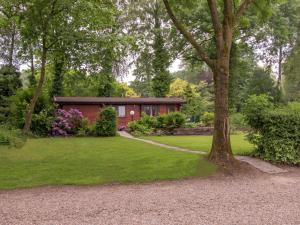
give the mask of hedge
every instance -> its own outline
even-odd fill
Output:
[[[262,113],[258,113],[255,117],[255,123],[252,122],[251,127],[252,125],[253,131],[249,135],[249,141],[256,145],[255,155],[266,160],[278,163],[290,164],[299,165],[300,163],[300,109],[293,109],[289,106],[285,106],[287,107],[267,110]]]

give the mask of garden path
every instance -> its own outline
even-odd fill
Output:
[[[288,172],[287,170],[278,167],[262,160],[255,158],[247,156],[235,156],[235,158],[241,161],[246,162],[256,168],[263,172],[270,174],[274,174]],[[204,155],[208,153],[207,152],[201,151],[195,151],[183,148],[168,145],[160,143],[150,140],[143,139],[141,138],[137,138],[125,131],[119,131],[119,135],[123,137],[132,139],[145,142],[154,145],[170,149],[172,150],[186,152],[194,154],[200,154]]]

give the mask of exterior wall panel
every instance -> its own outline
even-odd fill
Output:
[[[80,110],[83,114],[83,116],[87,118],[91,124],[95,122],[97,118],[102,105],[98,105],[90,104],[92,105],[86,104],[71,104],[73,105],[67,104],[61,104],[61,108],[66,110],[70,110],[72,108]],[[125,105],[126,109],[126,112],[125,117],[118,117],[118,110],[117,113],[117,118],[118,128],[125,127],[127,127],[128,123],[133,120],[139,120],[141,117],[141,104],[137,104],[133,105],[129,104],[118,104],[121,105]],[[159,113],[162,115],[168,113],[168,105],[173,105],[176,107],[174,107],[176,111],[180,110],[180,105],[176,104],[160,104],[159,107]],[[130,110],[135,112],[133,118],[130,114]],[[111,105],[113,106],[117,108],[118,105]]]

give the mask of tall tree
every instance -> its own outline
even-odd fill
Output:
[[[35,105],[41,93],[45,77],[45,68],[50,59],[52,59],[51,55],[57,47],[56,44],[62,42],[64,46],[63,52],[67,57],[69,66],[87,73],[91,73],[99,71],[102,67],[100,63],[103,49],[105,44],[111,42],[110,35],[112,27],[110,22],[114,20],[115,10],[114,5],[112,1],[101,0],[97,1],[93,0],[86,1],[80,0],[76,1],[68,0],[32,0],[23,2],[24,11],[22,16],[23,20],[22,25],[22,35],[23,41],[29,43],[35,47],[35,51],[39,57],[40,69],[40,78],[36,87],[35,94],[28,108],[25,120],[25,124],[23,130],[26,134],[30,128],[31,120]]]
[[[210,11],[212,31],[209,36],[214,38],[214,47],[215,51],[213,55],[209,55],[194,36],[177,18],[174,13],[168,0],[163,0],[167,11],[171,19],[176,27],[180,32],[195,49],[199,58],[205,62],[210,67],[213,72],[214,81],[215,103],[215,110],[214,131],[212,147],[209,157],[210,160],[224,166],[231,166],[236,162],[233,156],[230,141],[229,116],[229,75],[230,53],[234,34],[238,27],[241,18],[245,11],[254,0],[245,0],[241,1],[225,0],[221,4],[215,0],[207,0],[209,13]],[[179,3],[175,4],[177,10]]]
[[[22,86],[20,79],[20,73],[14,67],[10,66],[5,66],[0,69],[0,123],[6,122],[9,112],[9,97],[15,94],[18,88]]]
[[[1,49],[0,58],[0,65],[2,63],[10,67],[17,66],[17,51],[19,47],[20,36],[18,27],[20,8],[20,3],[16,0],[9,1],[1,0],[0,3],[0,45]]]
[[[153,48],[154,50],[153,68],[154,76],[152,80],[152,85],[153,93],[155,97],[165,97],[168,93],[170,89],[171,78],[170,74],[168,70],[168,66],[170,65],[170,61],[168,53],[165,47],[165,42],[162,35],[161,26],[161,22],[159,17],[160,9],[160,4],[156,1],[154,12],[155,25],[154,26],[154,38],[155,36]]]
[[[283,83],[284,91],[285,98],[289,101],[300,101],[300,49],[300,36],[299,34],[297,41],[297,43],[293,49],[285,64],[284,65],[284,79]]]

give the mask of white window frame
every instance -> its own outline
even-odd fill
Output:
[[[118,108],[118,117],[122,118],[126,117],[126,106],[124,105],[119,105]]]

